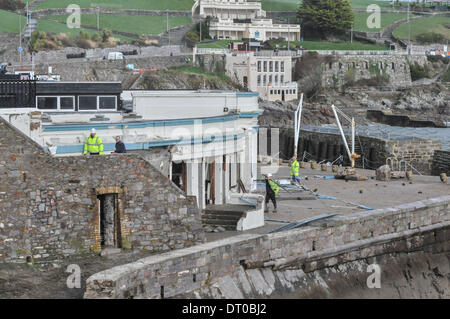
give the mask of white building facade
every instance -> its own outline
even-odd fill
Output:
[[[226,54],[226,71],[228,76],[253,92],[258,92],[259,96],[263,99],[271,101],[288,101],[297,99],[298,95],[298,84],[292,81],[292,58],[289,51],[282,51],[278,52],[268,51],[262,51],[258,52],[234,52]]]
[[[192,16],[204,19],[208,17],[212,18],[209,28],[210,35],[213,39],[222,40],[228,39],[231,40],[240,40],[244,38],[252,38],[261,41],[266,41],[272,39],[283,38],[290,41],[300,41],[300,25],[290,24],[274,24],[272,19],[266,19],[266,13],[261,7],[261,3],[244,0],[197,0],[192,9]]]
[[[185,191],[187,195],[196,197],[200,208],[204,208],[209,204],[217,205],[243,203],[242,196],[246,196],[246,200],[259,199],[258,213],[263,224],[263,204],[258,195],[243,194],[241,185],[247,190],[254,188],[257,176],[257,151],[258,117],[261,112],[258,106],[258,93],[219,91],[131,91],[122,94],[132,97],[133,112],[129,113],[117,109],[111,110],[95,110],[91,111],[58,109],[42,110],[30,108],[0,109],[0,115],[6,120],[56,156],[82,155],[84,143],[92,128],[96,128],[97,134],[103,140],[105,156],[115,150],[115,137],[120,135],[129,152],[141,151],[151,163],[174,182],[174,175],[178,175],[177,185]]]

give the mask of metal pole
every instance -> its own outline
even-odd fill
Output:
[[[410,54],[411,50],[411,32],[409,16],[409,1],[408,3],[407,17],[408,25],[408,43],[409,41],[408,48],[408,54]]]
[[[353,23],[352,21],[351,34],[351,43],[353,43]]]
[[[294,150],[294,156],[297,157],[298,147],[299,132],[300,128],[301,120],[302,107],[303,101],[303,94],[302,92],[298,107],[295,113],[295,117],[294,121],[295,126],[295,130]]]
[[[19,15],[19,56],[20,66],[22,63],[22,44],[21,37],[22,39],[21,28],[22,28],[21,25],[21,15]]]
[[[355,154],[355,122],[353,117],[351,122],[352,132],[352,154]]]
[[[167,29],[168,35],[169,47],[170,45],[170,36],[169,23],[169,19],[168,10],[167,12],[167,20],[166,18],[167,24]]]
[[[352,158],[349,147],[347,142],[338,116],[334,105],[331,106],[331,107],[333,111],[334,115],[336,119],[337,124],[342,138],[346,149],[350,160],[352,161]]]
[[[288,51],[290,51],[290,29],[289,20],[289,16],[288,18]]]
[[[97,31],[99,31],[99,19],[100,7],[97,7]]]

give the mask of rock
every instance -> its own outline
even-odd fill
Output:
[[[327,171],[327,165],[326,164],[322,164],[321,167],[321,171]]]
[[[317,162],[313,161],[309,164],[311,165],[311,169],[316,169],[317,167]]]
[[[445,174],[447,173],[441,173],[440,176],[440,178],[443,183],[447,183],[448,179],[447,175]]]
[[[376,171],[376,180],[385,181],[390,181],[391,179],[391,170],[389,166],[387,165],[382,165],[384,166],[380,166]]]
[[[338,173],[339,167],[338,165],[333,165],[332,168],[332,172],[334,173]]]
[[[221,226],[217,226],[219,227],[216,227],[215,231],[216,230],[219,232],[224,232],[225,230],[226,229]]]
[[[405,178],[406,174],[405,172],[401,171],[393,171],[395,172],[391,172],[391,179],[398,179]]]
[[[211,226],[208,225],[204,227],[204,231],[206,232],[210,232],[209,233],[214,231],[214,228]]]

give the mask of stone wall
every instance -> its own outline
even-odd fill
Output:
[[[212,73],[221,74],[225,74],[226,69],[225,68],[226,63],[226,59],[225,55],[219,54],[204,54],[200,55],[196,55],[195,60],[195,64],[206,71]]]
[[[355,139],[355,152],[362,156],[355,161],[356,167],[374,169],[386,164],[386,160],[390,157],[397,157],[398,161],[405,160],[415,167],[421,173],[427,175],[431,175],[434,152],[442,148],[442,143],[439,141],[419,140],[401,141],[389,141],[381,139],[364,136],[360,136]],[[319,162],[324,160],[332,162],[340,155],[344,155],[344,164],[349,166],[350,162],[341,135],[332,133],[317,132],[301,130],[298,145],[298,156],[301,160],[305,151],[308,153],[307,160],[313,159]],[[280,129],[279,141],[279,148],[282,159],[289,159],[293,156],[294,134],[293,129]],[[350,136],[346,136],[347,142],[352,140]],[[271,154],[270,147],[267,153]],[[348,147],[351,149],[351,141]]]
[[[429,175],[431,174],[434,155],[435,151],[442,149],[442,143],[439,141],[432,141],[425,140],[421,141],[390,141],[388,144],[389,153],[396,157],[399,160],[405,160],[409,162],[413,167],[423,174]]]
[[[59,63],[51,64],[52,68],[53,68],[52,73],[61,75],[61,81],[123,81],[127,74],[132,72],[125,67],[129,64],[134,64],[135,69],[161,69],[176,66],[186,65],[185,57],[193,58],[191,55],[179,55],[177,56],[157,56],[145,58],[130,58],[128,57],[124,60],[103,60],[83,62],[67,60],[65,63]],[[47,73],[47,64],[36,65],[36,74]]]
[[[313,157],[308,159],[313,159],[317,161],[325,160],[332,162],[342,154],[344,157],[344,164],[349,166],[350,162],[340,134],[316,132],[301,130],[298,145],[298,157],[301,159],[305,151]],[[356,153],[363,156],[356,160],[356,167],[363,167],[363,157],[364,159],[364,167],[374,169],[386,163],[386,158],[390,156],[386,149],[386,141],[380,139],[361,136],[356,139],[355,149]],[[289,159],[293,156],[294,134],[293,129],[280,129],[280,151],[284,159]],[[347,141],[352,139],[347,135]]]
[[[363,79],[370,79],[380,75],[386,76],[389,80],[387,84],[399,86],[407,86],[411,85],[411,78],[408,60],[411,62],[424,62],[423,57],[409,57],[397,55],[388,55],[346,56],[336,55],[334,61],[322,65],[323,74],[322,81],[323,86],[328,87],[339,87],[350,81],[357,81]]]
[[[115,267],[96,274],[88,278],[85,298],[160,298],[175,297],[188,294],[192,297],[237,298],[267,297],[277,292],[276,286],[292,287],[292,282],[304,280],[300,276],[295,278],[297,271],[308,273],[321,268],[336,266],[348,262],[394,252],[408,252],[422,249],[431,244],[448,246],[448,231],[450,224],[450,195],[437,198],[394,207],[362,212],[344,216],[337,216],[304,228],[264,235],[246,234],[189,248],[142,259],[134,263]],[[285,270],[286,276],[274,277],[275,270]]]
[[[438,150],[437,149],[434,153],[432,165],[432,175],[440,175],[441,173],[445,173],[450,176],[450,151]]]
[[[195,199],[188,197],[148,162],[136,155],[130,154],[95,157],[74,157],[54,158],[44,152],[41,147],[12,127],[4,119],[0,120],[0,262],[24,262],[29,255],[35,260],[47,261],[71,255],[97,253],[101,251],[99,196],[114,193],[117,199],[118,232],[117,247],[125,249],[141,249],[156,253],[190,246],[204,241],[204,235]]]

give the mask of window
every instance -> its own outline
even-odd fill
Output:
[[[275,72],[278,72],[279,68],[279,63],[277,60],[275,63]]]
[[[280,75],[280,83],[284,83],[284,75]]]
[[[273,94],[273,90],[270,90],[270,94]]]
[[[258,61],[257,66],[257,72],[261,72],[261,61]]]
[[[269,72],[273,72],[273,61],[270,61],[269,64]]]
[[[274,80],[276,86],[277,84],[278,86],[278,75],[275,75],[275,82]]]
[[[264,74],[263,81],[263,85],[265,86],[267,82],[266,74],[265,76]]]
[[[38,96],[36,99],[36,104],[38,109],[45,110],[74,110],[74,96]]]
[[[116,97],[112,96],[100,96],[99,99],[99,109],[101,110],[105,109],[114,110],[116,109]]]
[[[97,110],[97,96],[79,96],[79,110]]]
[[[284,61],[281,61],[280,68],[281,70],[279,71],[284,72]]]
[[[257,86],[261,86],[261,75],[258,75],[257,78]]]
[[[37,97],[37,107],[38,109],[47,110],[53,110],[51,109],[57,110],[58,108],[58,97]]]
[[[60,97],[60,109],[63,110],[74,110],[74,97]]]
[[[108,110],[116,110],[117,108],[116,101],[116,97],[114,96],[79,96],[79,110],[81,111],[85,111]]]
[[[269,75],[269,83],[271,86],[272,82],[272,75]]]
[[[267,61],[264,61],[263,64],[263,68],[264,72],[267,72]]]

